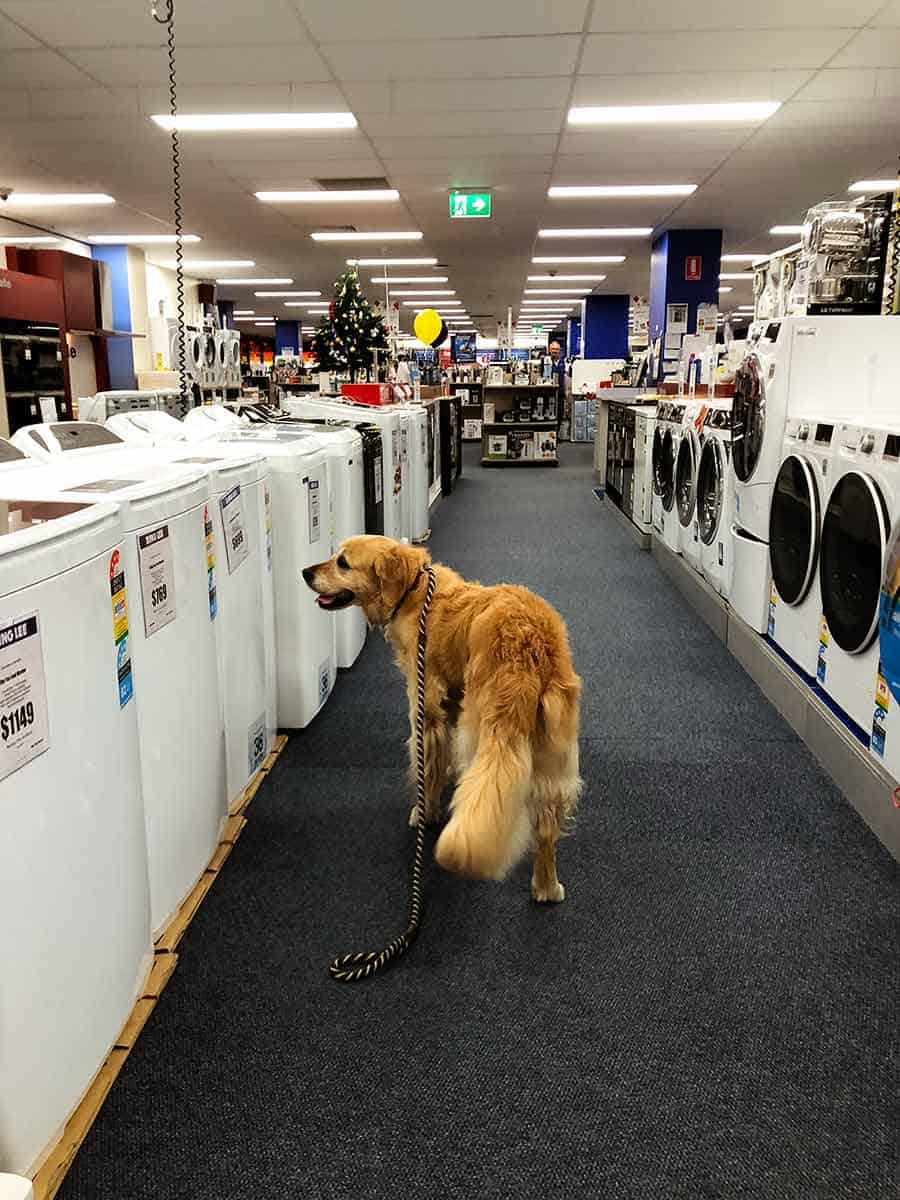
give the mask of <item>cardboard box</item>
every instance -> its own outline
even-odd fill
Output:
[[[535,454],[535,459],[552,460],[557,457],[557,435],[556,431],[546,430],[535,432],[534,436]]]
[[[480,440],[482,436],[482,423],[481,419],[467,418],[463,420],[463,431],[462,435],[464,439]]]
[[[507,457],[507,435],[503,434],[488,434],[487,454],[486,457],[493,459],[500,459],[505,460]]]
[[[347,398],[359,403],[376,406],[387,405],[393,402],[393,390],[389,384],[383,383],[359,383],[355,384],[343,383],[341,387],[341,394]]]

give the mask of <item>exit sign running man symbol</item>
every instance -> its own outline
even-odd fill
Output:
[[[490,192],[471,193],[456,191],[451,191],[449,199],[450,218],[490,218],[492,209],[492,197]]]

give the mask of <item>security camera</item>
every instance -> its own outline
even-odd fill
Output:
[[[7,201],[14,190],[12,187],[0,187],[0,197],[4,202]]]

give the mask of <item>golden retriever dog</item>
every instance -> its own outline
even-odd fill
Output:
[[[434,564],[436,585],[427,620],[425,720],[426,820],[438,821],[444,785],[455,779],[449,819],[436,842],[435,857],[443,868],[481,879],[502,879],[531,847],[533,851],[532,895],[539,902],[561,902],[566,893],[556,874],[556,844],[575,808],[581,788],[578,763],[579,696],[582,683],[573,668],[565,623],[549,604],[520,585],[485,586],[466,581],[446,565]],[[332,612],[356,603],[371,624],[383,629],[407,682],[410,719],[410,764],[415,779],[416,672],[418,624],[426,592],[428,552],[381,536],[356,536],[344,542],[335,558],[305,569],[303,575],[321,607]]]

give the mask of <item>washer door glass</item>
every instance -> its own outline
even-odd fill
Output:
[[[879,604],[888,532],[888,515],[885,502],[873,478],[852,470],[840,478],[831,493],[823,518],[820,560],[820,579],[824,614],[831,634],[838,646],[848,654],[860,653],[871,644],[878,626]]]
[[[696,498],[699,536],[704,545],[709,546],[714,542],[721,518],[724,497],[725,475],[725,457],[720,439],[711,435],[704,444],[698,468]]]
[[[895,525],[891,535],[882,584],[880,604],[880,643],[879,648],[883,674],[894,698],[900,703],[900,520]]]
[[[756,356],[752,353],[742,362],[735,375],[734,395],[732,413],[732,454],[735,473],[738,480],[745,483],[750,479],[757,465],[764,438],[765,428],[765,398],[761,367]]]
[[[203,347],[200,337],[193,336],[190,340],[192,358],[195,366],[199,367],[202,363],[203,353]]]
[[[694,514],[696,491],[697,446],[694,434],[687,430],[682,436],[677,457],[675,475],[675,487],[679,520],[683,527],[689,526]]]
[[[662,431],[657,427],[654,432],[652,448],[652,472],[654,493],[661,496],[663,492],[664,458],[664,441]]]
[[[205,362],[208,367],[213,367],[216,362],[216,348],[213,336],[206,336],[204,347]]]
[[[671,429],[667,429],[663,437],[661,476],[661,489],[660,494],[663,507],[666,512],[671,512],[675,502],[675,484],[674,461],[675,452],[673,435]]]
[[[792,606],[801,603],[808,593],[817,563],[821,517],[820,502],[814,474],[809,463],[799,456],[789,455],[782,463],[775,481],[769,520],[770,559],[774,583],[782,600]]]

